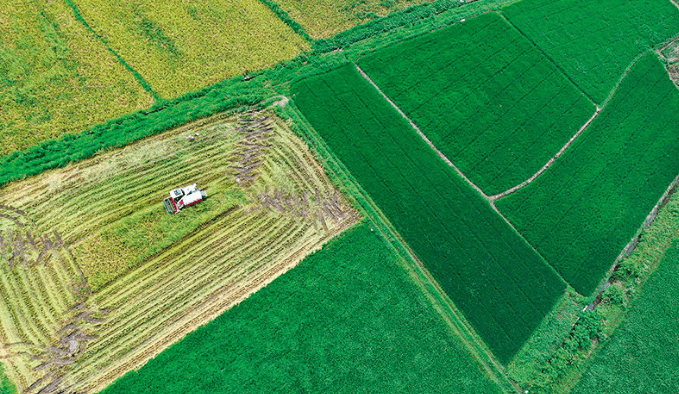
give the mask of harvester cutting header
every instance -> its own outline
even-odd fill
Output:
[[[195,184],[182,188],[180,188],[170,191],[170,197],[163,200],[163,202],[168,213],[173,214],[179,213],[183,208],[200,203],[207,198],[207,193],[203,190],[197,188],[196,184]]]

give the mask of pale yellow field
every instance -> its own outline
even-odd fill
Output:
[[[114,2],[103,0],[75,0],[82,14],[92,28],[105,38],[112,47],[150,83],[154,90],[164,97],[174,97],[236,75],[269,67],[283,60],[291,59],[310,46],[279,19],[263,4],[256,0],[215,0],[208,3],[195,0],[172,0],[142,3],[132,0],[123,0]]]
[[[432,0],[367,0],[363,1],[347,0],[279,0],[276,2],[294,19],[301,24],[313,39],[328,38],[342,31],[372,19],[371,15],[384,16],[392,12],[404,9],[410,6],[430,1]]]
[[[39,142],[58,137],[66,133],[76,133],[104,121],[152,105],[153,99],[104,46],[76,20],[70,8],[62,1],[0,0],[0,130],[0,156],[29,147]]]
[[[137,368],[191,331],[215,317],[288,270],[313,251],[357,221],[357,214],[336,190],[301,139],[295,136],[284,122],[267,112],[252,115],[251,119],[214,117],[65,168],[52,171],[0,188],[0,314],[0,358],[7,373],[25,393],[52,392],[62,389],[80,393],[95,393],[131,369]],[[196,182],[208,191],[209,199],[176,215],[167,215],[161,202],[171,189]],[[200,133],[195,142],[187,141],[188,134]]]

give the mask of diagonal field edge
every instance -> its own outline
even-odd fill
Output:
[[[379,87],[360,67],[359,65],[354,63],[355,67],[362,77],[372,85],[377,91],[404,119],[408,121],[410,125],[419,135],[438,155],[442,159],[450,166],[471,186],[485,199],[496,213],[506,222],[525,244],[539,256],[556,276],[560,278],[564,283],[568,283],[562,276],[552,265],[548,263],[546,259],[523,235],[514,225],[496,206],[493,198],[488,196],[461,171],[452,161],[448,159],[418,127],[383,91]],[[595,116],[601,111],[598,108]]]
[[[410,125],[419,135],[438,155],[442,159],[450,166],[455,169],[455,171],[487,201],[491,201],[491,198],[482,191],[482,189],[475,184],[450,160],[444,155],[422,131],[379,87],[360,67],[358,64],[354,63],[355,67],[362,77],[368,81],[391,106],[398,111],[398,112],[404,119],[408,121]]]
[[[598,106],[594,114],[571,138],[544,166],[529,178],[521,183],[501,193],[488,197],[493,202],[515,192],[520,189],[526,186],[532,182],[549,168],[572,144],[589,126],[598,116],[602,112],[603,108]]]

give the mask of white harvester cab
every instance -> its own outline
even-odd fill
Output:
[[[170,191],[170,197],[163,200],[163,202],[168,213],[173,214],[179,213],[184,208],[199,203],[207,198],[207,193],[204,191],[197,188],[196,184]]]

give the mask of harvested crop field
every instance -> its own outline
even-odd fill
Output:
[[[639,60],[625,78],[609,104],[568,150],[541,176],[524,188],[498,201],[497,206],[540,253],[579,293],[587,295],[591,293],[679,172],[679,158],[675,153],[679,148],[679,92],[668,76],[665,69],[653,52]]]
[[[679,34],[679,9],[669,0],[602,0],[592,1],[564,0],[523,0],[502,10],[503,14],[522,32],[559,65],[570,78],[588,95],[597,103],[603,103],[630,64],[641,54]]]
[[[261,2],[246,0],[217,0],[206,4],[176,0],[140,3],[132,0],[126,0],[113,3],[101,0],[73,0],[83,17],[98,34],[150,83],[154,90],[164,97],[174,97],[249,71],[254,71],[273,66],[279,62],[293,58],[303,50],[308,49],[308,44]]]
[[[2,349],[3,367],[25,393],[68,391],[91,392],[102,389],[130,369],[137,368],[194,329],[211,320],[290,269],[311,252],[355,222],[358,217],[332,185],[303,142],[291,133],[286,124],[268,112],[252,112],[239,118],[214,117],[59,170],[50,171],[2,189],[4,198],[0,200],[0,284],[2,292],[0,342],[11,345]],[[209,193],[206,201],[170,217],[161,203],[170,189],[196,182]],[[189,142],[186,136],[198,134],[194,142]]]
[[[77,22],[70,8],[63,1],[38,3],[24,0],[0,1],[0,102],[2,114],[0,121],[0,157],[17,150],[22,150],[44,141],[57,138],[67,133],[78,133],[89,127],[107,120],[152,105],[153,98],[99,41]]]
[[[401,392],[478,392],[486,394],[504,393],[484,372],[462,344],[461,338],[452,333],[399,262],[399,258],[369,222],[349,230],[270,285],[167,350],[138,371],[132,371],[101,394],[133,393],[138,394],[204,394],[240,392],[274,393],[299,391],[301,386],[310,393],[352,393],[365,392],[391,394]]]
[[[527,179],[542,167],[594,113],[596,108],[538,49],[496,13],[489,13],[449,27],[379,50],[360,58],[359,65],[383,91],[467,177],[489,195],[498,194]]]
[[[506,363],[529,337],[564,289],[565,285],[544,261],[503,219],[491,206],[430,148],[410,126],[357,71],[352,64],[331,72],[301,81],[293,87],[295,103],[303,114],[379,207],[448,295],[461,310],[500,361]]]

